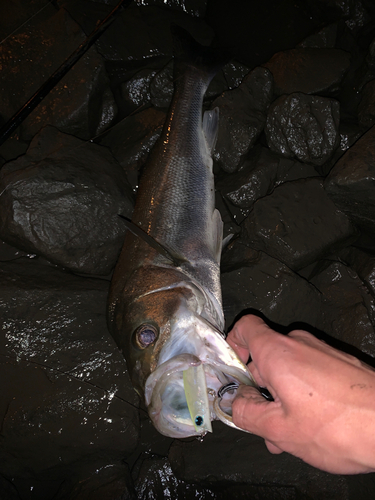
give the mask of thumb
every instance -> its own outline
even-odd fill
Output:
[[[271,402],[266,400],[255,387],[243,385],[240,385],[232,404],[232,418],[234,423],[239,427],[250,432],[264,437],[265,434],[262,423],[264,420],[264,414],[270,409],[270,405],[275,405],[275,402]]]

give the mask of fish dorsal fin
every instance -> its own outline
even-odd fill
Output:
[[[206,140],[210,155],[214,150],[218,134],[219,118],[219,109],[220,108],[216,107],[212,110],[204,111],[203,120],[203,130]]]
[[[170,261],[174,266],[178,267],[184,262],[186,262],[186,259],[173,253],[147,233],[132,221],[120,214],[117,215],[123,220],[125,225],[130,232],[144,241],[150,246],[155,249],[158,253],[162,255]]]
[[[212,220],[212,253],[216,262],[220,265],[222,245],[223,228],[223,224],[220,213],[216,208],[213,213]]]

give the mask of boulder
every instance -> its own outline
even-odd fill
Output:
[[[272,103],[268,113],[265,131],[270,149],[288,158],[296,158],[300,161],[320,165],[324,164],[333,155],[339,144],[340,140],[339,129],[340,107],[338,101],[328,98],[308,95],[297,92],[292,94],[282,96]]]
[[[284,263],[293,270],[301,269],[330,253],[343,247],[347,246],[358,238],[357,232],[347,216],[339,210],[327,195],[323,187],[323,180],[315,178],[298,180],[280,185],[269,195],[257,201],[247,219],[243,223],[248,244],[257,250],[261,250]]]
[[[45,127],[33,140],[27,153],[4,166],[0,174],[0,235],[2,239],[15,246],[30,253],[35,253],[60,266],[80,273],[108,275],[116,263],[121,248],[126,229],[118,214],[130,217],[133,209],[133,195],[125,174],[115,159],[106,148],[90,143],[86,143],[72,136],[64,134],[52,127]]]

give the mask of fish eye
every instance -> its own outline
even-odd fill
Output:
[[[197,426],[201,426],[203,423],[203,417],[201,416],[197,416],[195,419],[195,423]]]
[[[143,349],[154,343],[158,336],[158,331],[156,327],[152,325],[148,324],[142,324],[135,332],[135,339],[138,346]]]

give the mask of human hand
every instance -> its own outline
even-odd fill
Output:
[[[316,467],[332,473],[350,474],[375,471],[375,371],[356,358],[331,347],[305,331],[295,330],[285,336],[274,331],[257,316],[247,315],[239,320],[228,335],[227,341],[246,364],[250,353],[252,360],[248,365],[258,385],[267,388],[274,398],[273,402],[268,401],[253,387],[240,385],[232,405],[232,419],[237,426],[264,438],[269,451],[273,453],[289,452]]]

